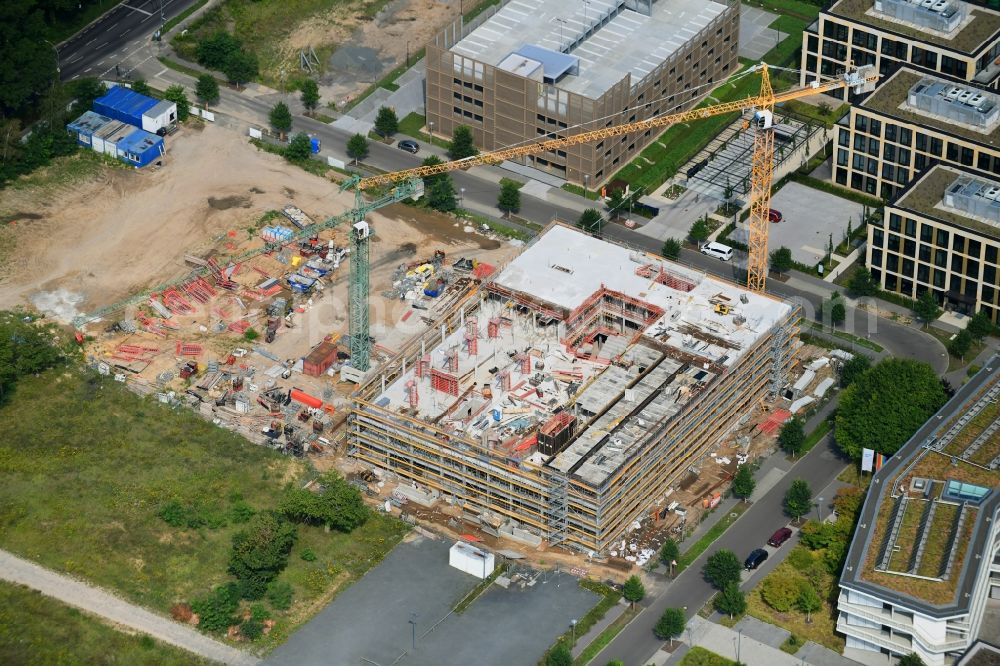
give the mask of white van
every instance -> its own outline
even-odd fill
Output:
[[[723,244],[715,242],[710,242],[701,247],[701,252],[706,255],[717,258],[723,261],[729,261],[733,255],[733,248]]]

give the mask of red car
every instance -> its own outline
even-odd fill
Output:
[[[782,213],[774,209],[769,209],[768,216],[769,222],[778,223],[782,221],[783,217]]]

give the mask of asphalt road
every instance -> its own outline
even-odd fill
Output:
[[[754,548],[763,546],[767,538],[779,528],[787,525],[789,520],[783,513],[783,496],[794,479],[805,479],[816,493],[825,487],[847,466],[835,449],[832,436],[828,436],[793,466],[791,470],[765,495],[757,501],[702,554],[691,566],[686,569],[600,653],[593,660],[593,664],[605,664],[615,659],[622,660],[626,666],[640,666],[647,664],[663,643],[653,635],[653,628],[667,607],[686,608],[686,617],[691,617],[710,600],[715,591],[702,577],[702,569],[709,555],[720,549],[731,549],[741,560]],[[745,590],[755,586],[768,569],[758,571],[741,585]],[[792,544],[787,543],[779,553],[768,562],[772,564],[788,553]]]
[[[152,35],[163,23],[178,15],[196,0],[130,0],[119,4],[88,26],[58,46],[60,78],[66,80],[88,76],[99,77],[114,73],[115,66],[121,63],[126,55],[134,49],[141,48],[141,44],[129,44]]]

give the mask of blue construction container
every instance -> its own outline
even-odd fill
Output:
[[[157,100],[135,92],[130,89],[120,86],[114,86],[103,96],[94,100],[93,111],[139,128],[143,128],[143,115],[159,103]]]
[[[311,152],[314,154],[319,154],[320,150],[321,143],[319,138],[313,137],[311,139]]]
[[[91,111],[87,111],[77,119],[67,124],[66,127],[69,134],[75,138],[80,145],[91,148],[93,135],[109,123],[113,122],[112,118]]]
[[[119,159],[137,167],[142,167],[160,158],[165,152],[163,138],[140,129],[136,130],[120,141],[117,145]]]

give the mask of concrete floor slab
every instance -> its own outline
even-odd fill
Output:
[[[777,18],[776,14],[757,8],[743,5],[741,9],[739,35],[739,45],[738,56],[758,60],[788,35],[767,27]]]

